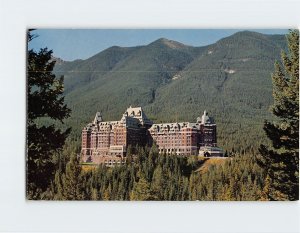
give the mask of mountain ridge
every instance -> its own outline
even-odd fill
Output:
[[[250,147],[247,137],[241,134],[246,132],[259,142],[264,138],[263,133],[257,134],[258,128],[262,126],[263,120],[271,117],[267,110],[272,102],[272,84],[270,76],[275,60],[279,60],[281,49],[286,50],[286,44],[284,36],[265,35],[260,33],[245,31],[233,34],[210,45],[199,47],[190,46],[164,38],[160,38],[147,45],[132,47],[125,47],[113,46],[85,60],[63,63],[55,66],[55,74],[65,75],[65,100],[72,110],[72,115],[68,122],[73,128],[75,138],[80,137],[80,130],[93,116],[95,112],[101,111],[105,119],[118,120],[125,109],[129,106],[142,106],[147,113],[148,117],[157,122],[170,121],[193,121],[206,109],[214,116],[219,124],[218,136],[221,146],[229,150],[235,143],[242,141]],[[225,142],[229,134],[231,138],[230,143]],[[256,126],[251,128],[251,124]]]

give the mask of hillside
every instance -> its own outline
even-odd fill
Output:
[[[93,115],[96,109],[103,112],[106,119],[111,118],[118,119],[124,110],[130,105],[140,105],[145,106],[154,101],[156,89],[169,81],[172,75],[182,69],[196,57],[201,51],[201,49],[193,49],[187,46],[173,46],[171,42],[166,43],[167,39],[160,39],[146,46],[128,48],[112,47],[86,60],[82,61],[69,62],[65,64],[58,65],[55,70],[57,74],[64,74],[65,78],[65,89],[68,103],[71,106],[82,111]],[[77,100],[80,95],[80,101]],[[90,119],[91,115],[89,117],[84,119]]]
[[[115,46],[107,49],[86,60],[78,60],[71,62],[61,62],[55,66],[56,74],[65,76],[65,86],[66,102],[72,110],[72,115],[68,122],[73,128],[73,138],[79,138],[82,126],[91,121],[96,111],[101,111],[105,120],[118,120],[129,105],[143,107],[149,117],[156,122],[165,121],[193,121],[206,109],[215,118],[218,125],[218,137],[220,146],[228,150],[253,149],[263,140],[262,123],[265,118],[270,118],[268,108],[272,101],[272,85],[270,76],[275,60],[279,59],[281,50],[286,48],[285,36],[277,35],[266,35],[254,32],[244,31],[222,39],[215,43],[204,47],[193,47],[163,38],[156,40],[148,45],[128,48],[123,48]]]
[[[210,170],[211,165],[212,166],[218,166],[222,165],[231,158],[225,157],[212,157],[210,158],[203,158],[200,160],[200,164],[199,166],[196,170],[196,172],[200,172],[198,173],[203,174]]]

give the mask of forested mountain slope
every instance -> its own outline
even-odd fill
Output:
[[[149,117],[156,122],[167,121],[194,121],[205,109],[215,118],[218,125],[218,133],[219,145],[228,150],[242,150],[255,149],[263,138],[262,124],[264,118],[270,118],[268,108],[272,101],[272,85],[270,76],[275,60],[279,59],[281,50],[286,48],[285,36],[281,35],[266,35],[248,31],[243,31],[223,39],[211,45],[203,47],[193,47],[162,38],[148,45],[128,48],[112,47],[86,60],[78,60],[71,62],[59,62],[55,67],[56,74],[65,76],[65,86],[66,102],[72,110],[72,116],[67,122],[73,129],[73,138],[79,138],[81,129],[86,124],[91,121],[96,111],[101,111],[105,120],[118,120],[129,105],[143,107]]]

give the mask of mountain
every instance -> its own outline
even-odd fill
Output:
[[[138,105],[145,106],[155,101],[155,93],[158,88],[167,84],[171,81],[173,76],[200,55],[204,48],[195,48],[190,46],[186,46],[177,42],[161,38],[146,46],[142,46],[129,48],[113,47],[107,49],[86,60],[79,60],[72,62],[66,62],[55,67],[55,73],[65,77],[65,87],[66,101],[75,111],[74,115],[78,116],[78,111],[86,114],[81,116],[85,121],[89,120],[92,115],[94,115],[96,109],[102,112],[107,119],[119,119],[124,110],[130,105]]]
[[[199,91],[204,95],[201,101],[208,102],[212,94],[214,98],[221,97],[222,100],[227,102],[226,107],[234,101],[239,101],[244,99],[243,95],[250,97],[254,91],[258,92],[270,91],[270,86],[271,82],[269,74],[273,70],[273,66],[275,59],[279,59],[281,49],[284,48],[284,44],[274,43],[271,36],[263,36],[262,34],[250,32],[240,32],[221,40],[207,48],[205,52],[199,56],[177,75],[182,78],[174,82],[168,88],[173,91],[176,86],[185,86],[189,83],[196,83],[191,80],[196,79],[198,84],[198,88],[194,87],[192,95],[196,96]],[[254,97],[258,95],[258,93],[254,93]],[[230,96],[224,96],[224,94],[230,94]],[[269,93],[266,98],[270,99]],[[236,106],[236,102],[232,105]],[[209,106],[211,104],[203,104]],[[238,94],[236,97],[234,95]],[[251,106],[255,108],[256,106]]]
[[[204,47],[194,47],[163,38],[157,40],[145,46],[125,48],[115,46],[107,49],[86,60],[78,60],[71,62],[59,62],[55,67],[55,74],[65,75],[65,86],[66,102],[72,110],[72,115],[68,122],[73,128],[73,137],[78,139],[82,126],[91,121],[96,111],[101,111],[105,120],[118,120],[128,106],[142,106],[150,118],[156,122],[167,121],[194,121],[205,109],[215,118],[218,125],[218,137],[220,146],[228,150],[236,150],[242,148],[248,149],[255,148],[264,138],[262,127],[263,120],[272,118],[267,109],[272,103],[272,84],[270,76],[273,70],[274,61],[279,59],[281,50],[286,50],[287,46],[284,35],[266,35],[249,31],[243,31],[222,39],[215,43]]]

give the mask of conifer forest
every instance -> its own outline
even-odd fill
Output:
[[[222,39],[213,44],[201,47],[194,47],[163,39],[159,39],[148,45],[132,47],[121,47],[113,46],[86,60],[64,61],[54,57],[51,49],[43,48],[39,50],[27,49],[27,112],[26,195],[28,200],[90,200],[113,201],[291,201],[299,200],[299,30],[290,30],[287,35],[269,35],[248,31],[243,31]],[[149,118],[155,122],[194,121],[206,109],[216,118],[218,146],[224,150],[225,157],[200,157],[196,154],[189,156],[161,153],[155,143],[151,146],[128,146],[123,165],[107,166],[103,164],[83,163],[80,158],[81,148],[81,129],[91,121],[96,112],[101,111],[106,120],[120,120],[120,114],[130,105],[143,107]],[[34,30],[29,30],[27,34],[28,45],[37,38]],[[125,70],[148,71],[130,73]],[[90,72],[75,72],[82,69]],[[100,69],[104,72],[92,72]]]

